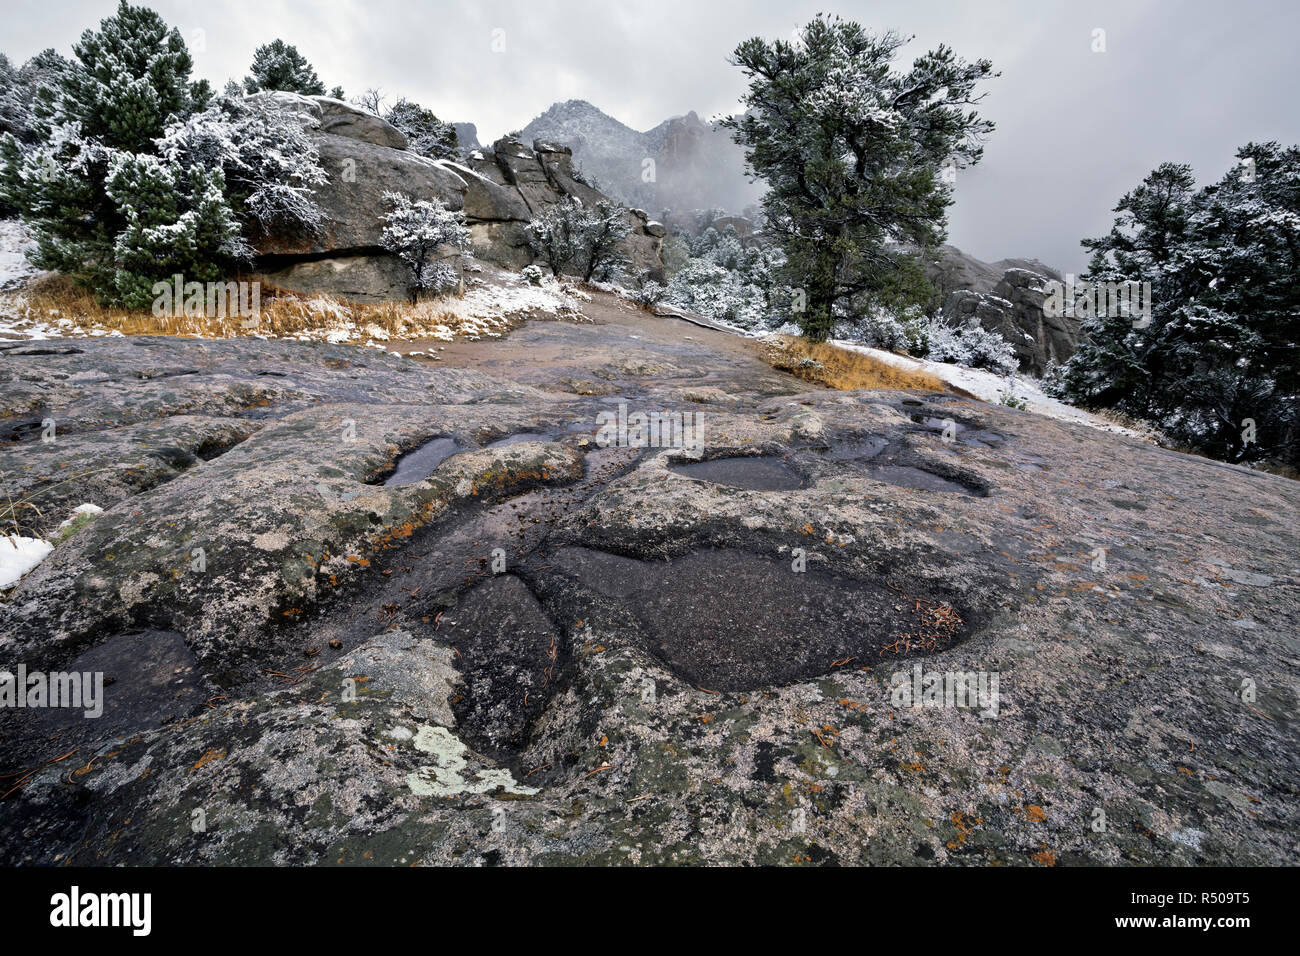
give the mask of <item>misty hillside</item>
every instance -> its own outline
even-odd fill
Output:
[[[668,119],[646,132],[638,132],[584,100],[569,100],[552,106],[522,129],[523,140],[543,139],[559,141],[571,146],[576,166],[611,196],[660,216],[664,210],[683,211],[718,206],[736,214],[760,199],[762,188],[745,180],[743,150],[733,142],[729,132],[700,119],[695,112]]]

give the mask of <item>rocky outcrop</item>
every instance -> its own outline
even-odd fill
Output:
[[[327,294],[359,302],[378,302],[406,298],[410,292],[405,267],[381,246],[385,192],[400,192],[418,200],[439,199],[456,211],[464,207],[464,186],[461,178],[435,161],[406,150],[406,136],[386,121],[335,99],[275,92],[257,94],[299,114],[318,150],[321,165],[330,180],[314,191],[314,199],[323,214],[319,232],[280,232],[262,237],[257,244],[259,279],[271,287],[311,294]],[[462,265],[457,250],[445,248],[438,254],[459,272]]]
[[[450,209],[463,212],[471,231],[474,256],[515,269],[532,262],[523,228],[538,212],[569,197],[590,205],[606,197],[574,176],[571,152],[564,145],[537,142],[532,149],[517,140],[503,139],[492,149],[472,152],[468,165],[423,157],[406,149],[406,137],[388,122],[335,99],[282,93],[259,93],[300,116],[319,151],[320,163],[331,179],[313,195],[323,214],[324,225],[318,233],[276,233],[260,239],[258,276],[270,286],[312,294],[325,293],[364,303],[406,298],[408,289],[405,267],[382,248],[384,193],[397,191],[417,200],[439,199]],[[638,270],[662,276],[661,236],[654,235],[646,219],[628,213],[633,229],[626,251]],[[438,255],[460,273],[461,262],[456,250],[445,247]]]
[[[589,207],[608,198],[575,174],[571,149],[566,145],[538,139],[529,147],[515,138],[503,137],[490,148],[472,152],[469,163],[478,180],[469,184],[465,212],[475,239],[475,254],[484,259],[517,268],[532,261],[522,224],[570,197]],[[661,281],[664,277],[662,253],[663,226],[650,220],[644,210],[635,209],[627,212],[631,233],[624,248],[635,269]],[[480,211],[490,213],[491,217],[479,215]]]
[[[1060,281],[1064,278],[1058,270],[1035,259],[1010,257],[993,262],[984,262],[952,245],[943,245],[934,257],[926,262],[925,271],[926,277],[940,293],[940,303],[955,291],[967,290],[989,293],[997,286],[1008,269],[1024,269]]]
[[[470,150],[480,148],[481,144],[479,143],[476,124],[472,123],[452,123],[457,135],[458,146],[463,150]]]
[[[1043,307],[1047,296],[1045,287],[1050,277],[1022,268],[1009,268],[990,292],[959,290],[951,292],[944,301],[943,316],[950,324],[961,326],[975,320],[985,329],[996,333],[1013,346],[1022,371],[1041,377],[1051,363],[1062,363],[1077,350],[1079,338],[1078,319],[1048,314]]]
[[[366,112],[340,100],[319,96],[316,101],[321,105],[322,115],[320,129],[322,133],[338,135],[403,151],[409,146],[407,136],[382,118]]]
[[[935,392],[819,390],[769,369],[741,339],[641,315],[597,291],[585,305],[595,323],[535,322],[460,354],[489,372],[351,347],[245,339],[93,338],[0,347],[0,429],[45,415],[60,422],[55,443],[26,439],[0,445],[0,499],[35,494],[50,530],[76,502],[97,500],[106,510],[66,539],[0,603],[0,663],[106,675],[101,719],[65,708],[0,708],[7,795],[0,805],[1,864],[43,866],[345,864],[1296,865],[1297,859],[1295,636],[1299,631],[1300,484],[1018,410]],[[703,415],[703,462],[685,463],[680,449],[600,446],[596,429],[613,393],[633,408]],[[385,483],[433,439],[458,448],[411,484]],[[597,396],[569,383],[581,375],[609,390]],[[962,697],[930,696],[937,680]]]

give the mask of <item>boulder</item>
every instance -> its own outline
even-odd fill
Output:
[[[505,137],[493,144],[493,153],[507,184],[514,186],[527,204],[532,216],[538,215],[551,206],[560,203],[565,197],[552,183],[534,151],[517,140]]]
[[[281,268],[264,271],[258,277],[267,286],[313,295],[328,294],[354,302],[373,303],[404,299],[410,295],[407,267],[393,255],[387,253],[359,254],[293,261]],[[464,289],[460,255],[451,247],[440,247],[437,258],[453,266],[461,277],[460,289]]]
[[[320,152],[320,161],[330,178],[329,182],[315,190],[315,198],[323,213],[324,229],[316,236],[282,233],[267,237],[259,243],[258,252],[262,255],[297,255],[346,254],[379,249],[383,227],[384,193],[390,191],[400,192],[416,200],[441,199],[451,210],[463,209],[466,185],[462,178],[434,161],[409,152],[339,135],[312,134]]]
[[[395,149],[405,149],[409,146],[406,135],[382,118],[366,112],[340,100],[324,97],[314,97],[321,110],[322,116],[319,128],[321,132],[341,136]]]
[[[519,192],[470,167],[448,161],[438,161],[440,167],[458,176],[465,185],[463,210],[467,219],[488,222],[527,222],[532,218],[531,211]]]
[[[524,222],[480,222],[470,222],[471,242],[476,255],[480,258],[510,269],[522,269],[533,262],[533,256],[527,238]]]
[[[1041,358],[1036,356],[1035,363],[1045,369],[1048,363],[1062,363],[1076,351],[1080,339],[1079,323],[1076,318],[1050,315],[1044,307],[1048,294],[1045,285],[1054,278],[1024,268],[1009,268],[994,290],[995,294],[1012,302],[1015,307],[1018,325],[1036,342],[1036,351],[1041,351]]]
[[[465,163],[425,158],[406,149],[406,137],[385,121],[332,98],[274,92],[257,94],[302,117],[330,179],[313,194],[323,214],[323,226],[317,234],[283,231],[262,238],[257,244],[260,278],[272,286],[312,294],[330,294],[365,303],[407,297],[405,273],[399,262],[382,250],[384,193],[396,191],[417,200],[441,200],[449,209],[464,212],[475,256],[516,270],[533,262],[524,226],[546,209],[571,198],[591,207],[607,198],[576,176],[569,147],[539,140],[531,147],[505,136],[490,149],[474,149]],[[662,226],[629,212],[630,235],[625,250],[636,269],[663,280]],[[449,249],[447,258],[460,262]]]

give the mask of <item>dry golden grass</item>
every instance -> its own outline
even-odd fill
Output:
[[[509,324],[499,317],[474,315],[459,298],[449,297],[416,303],[394,302],[375,304],[350,303],[324,295],[309,296],[262,286],[260,312],[256,321],[238,316],[156,316],[150,311],[103,307],[90,292],[63,275],[48,275],[32,281],[22,292],[4,296],[4,311],[21,320],[60,326],[65,333],[185,336],[224,338],[248,336],[321,339],[351,343],[374,341],[434,339],[449,341],[457,335],[492,335],[506,330]]]
[[[775,336],[766,341],[768,362],[774,367],[803,379],[839,390],[870,389],[910,389],[945,392],[945,385],[938,377],[925,372],[909,370],[880,360],[859,352],[844,349],[829,343],[814,343],[798,337]]]

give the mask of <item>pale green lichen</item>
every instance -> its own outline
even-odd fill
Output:
[[[417,796],[448,797],[463,794],[489,793],[499,788],[510,794],[529,795],[539,793],[538,789],[519,785],[508,770],[496,768],[484,768],[466,775],[467,763],[464,757],[467,746],[444,727],[421,726],[416,733],[413,744],[420,751],[431,754],[437,762],[437,766],[423,766],[407,776],[407,784]]]

